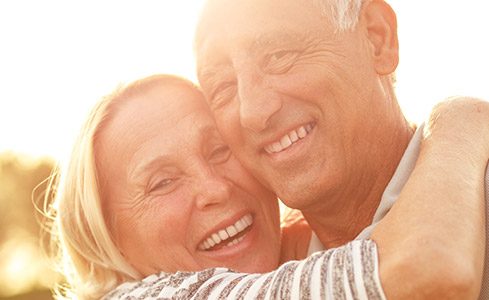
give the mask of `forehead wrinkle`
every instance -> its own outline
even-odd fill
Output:
[[[264,50],[282,46],[283,47],[289,45],[305,45],[317,40],[317,38],[323,33],[318,30],[310,30],[306,32],[293,32],[285,30],[274,30],[274,31],[262,33],[253,38],[249,46],[245,47],[247,54],[252,56],[256,56]],[[212,62],[213,58],[200,57],[205,62],[198,69],[198,77],[205,80],[209,80],[228,71],[231,63],[224,62],[224,60],[229,58],[223,55],[213,54],[222,59],[220,62]],[[217,53],[214,49],[211,48],[206,51],[210,52]]]
[[[322,37],[327,38],[324,31],[316,30],[310,30],[306,32],[295,32],[289,31],[285,30],[279,30],[263,33],[256,37],[249,48],[251,53],[255,53],[260,50],[264,48],[270,48],[279,46],[294,45],[304,45],[309,44],[314,41],[317,41],[318,37]]]
[[[250,52],[254,53],[259,49],[272,47],[285,44],[291,44],[301,42],[306,38],[307,34],[301,34],[293,32],[276,30],[276,31],[267,32],[259,35],[254,39],[249,48]]]

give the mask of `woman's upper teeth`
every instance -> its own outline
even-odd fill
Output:
[[[265,147],[266,152],[270,154],[273,153],[277,153],[282,151],[286,149],[299,140],[304,138],[313,128],[312,124],[307,124],[300,127],[291,131],[285,135],[278,141],[271,144]]]
[[[240,219],[234,224],[227,227],[212,234],[199,245],[199,250],[207,250],[224,241],[236,235],[244,230],[250,226],[253,222],[253,218],[251,214],[247,214]]]

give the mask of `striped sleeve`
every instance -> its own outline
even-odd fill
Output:
[[[287,262],[273,272],[262,274],[248,274],[238,273],[225,268],[215,268],[197,272],[161,273],[149,276],[141,281],[122,284],[104,298],[105,300],[120,299],[124,300],[149,299],[269,299],[385,299],[379,277],[377,250],[375,243],[370,240],[357,240],[338,248],[316,253],[304,260]]]

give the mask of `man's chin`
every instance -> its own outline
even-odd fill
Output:
[[[290,192],[288,193],[283,193],[282,196],[278,196],[278,197],[282,203],[286,205],[287,207],[300,210],[304,210],[308,208],[315,202],[310,199],[312,198],[306,197],[309,195],[304,195],[304,193],[294,192]]]

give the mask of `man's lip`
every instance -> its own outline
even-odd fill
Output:
[[[297,142],[301,141],[304,138],[311,132],[316,125],[316,122],[310,122],[308,123],[302,124],[295,127],[272,140],[266,143],[262,147],[263,151],[269,155],[273,155],[281,152],[286,150]]]
[[[244,212],[236,215],[232,218],[222,221],[211,229],[207,231],[202,240],[198,243],[197,248],[200,251],[206,251],[213,248],[217,244],[224,244],[231,241],[233,236],[235,236],[244,231],[254,223],[254,215],[250,212]]]

